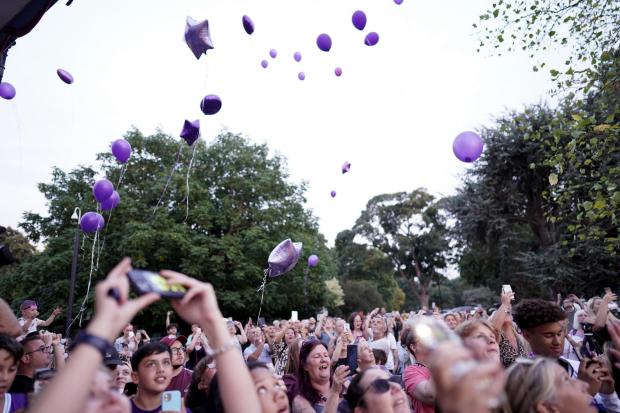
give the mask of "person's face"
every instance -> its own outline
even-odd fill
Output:
[[[312,316],[309,320],[309,328],[315,328],[316,326],[316,319],[313,317]]]
[[[478,326],[469,336],[463,339],[464,345],[472,351],[476,360],[483,361],[488,361],[498,363],[500,362],[499,346],[493,332],[484,326]]]
[[[598,313],[598,311],[601,305],[602,301],[602,299],[598,298],[594,300],[592,306],[594,313]]]
[[[7,393],[13,382],[15,378],[17,371],[17,362],[11,353],[3,349],[0,349],[0,394],[4,394]]]
[[[84,413],[129,413],[131,409],[130,403],[128,398],[110,388],[110,374],[104,371],[98,370],[95,375],[92,382],[89,396],[83,410]]]
[[[22,314],[24,317],[25,318],[32,319],[36,317],[39,313],[38,312],[38,308],[35,306],[31,306],[27,308],[23,310],[22,309]]]
[[[197,329],[198,331],[199,326],[196,324],[192,324],[191,326],[191,330],[193,334],[196,334]]]
[[[361,329],[362,324],[362,320],[360,315],[356,315],[354,318],[353,322],[355,330],[356,329]]]
[[[458,323],[455,317],[451,315],[445,317],[445,322],[450,329],[453,330],[457,327]]]
[[[47,368],[51,361],[51,352],[50,354],[51,347],[46,347],[43,340],[35,340],[28,342],[24,349],[24,355],[29,361],[30,366],[34,369]]]
[[[253,331],[252,336],[252,340],[255,345],[262,341],[263,335],[263,333],[260,328],[255,328]]]
[[[168,334],[171,335],[176,335],[177,333],[177,327],[173,326],[172,326],[168,328]]]
[[[126,337],[128,337],[130,332],[133,332],[133,326],[131,325],[126,325],[123,329],[123,335]]]
[[[563,307],[565,311],[572,311],[573,309],[573,304],[570,300],[566,299],[563,302]]]
[[[533,351],[536,355],[553,358],[558,358],[561,354],[563,349],[564,333],[564,324],[559,321],[557,322],[549,323],[538,326],[523,332],[524,337],[527,339]]]
[[[329,331],[333,330],[335,327],[335,323],[333,319],[331,318],[327,318],[325,322],[325,329]]]
[[[150,393],[159,393],[164,392],[171,380],[173,371],[172,362],[171,358],[168,352],[162,352],[164,353],[150,355],[141,360],[136,370],[131,373],[133,382],[138,385],[141,390]]]
[[[229,332],[229,334],[234,335],[236,334],[236,329],[234,323],[228,322],[227,323],[227,328]]]
[[[358,364],[375,364],[375,358],[372,349],[367,342],[363,341],[358,345]]]
[[[295,341],[296,337],[295,331],[291,328],[287,328],[285,332],[285,343],[288,345],[290,345]]]
[[[584,412],[593,413],[597,411],[591,404],[592,397],[587,392],[587,384],[583,381],[570,378],[567,372],[557,364],[553,366],[555,373],[555,394],[552,401],[540,402],[543,404],[550,404],[556,407],[557,411],[564,413],[580,413]],[[550,412],[555,410],[546,410]]]
[[[360,403],[364,406],[360,410],[370,413],[381,413],[373,407],[378,406],[384,407],[391,406],[394,413],[411,413],[408,401],[407,395],[400,385],[389,381],[390,389],[383,393],[378,393],[371,387],[371,383],[378,379],[388,380],[391,375],[380,369],[376,368],[367,370],[360,382],[360,387],[365,390]]]
[[[587,314],[585,313],[581,313],[577,316],[578,322],[578,323],[582,324],[585,323],[585,322],[587,318]]]
[[[330,360],[328,350],[322,345],[316,345],[312,351],[308,354],[304,368],[308,373],[311,380],[316,382],[329,380],[330,376]]]
[[[116,367],[114,380],[117,388],[121,390],[123,389],[127,383],[131,381],[131,367],[126,364],[121,364]]]
[[[185,346],[179,341],[174,341],[170,347],[172,354],[172,367],[176,368],[184,364],[185,360]]]
[[[379,317],[376,317],[371,320],[371,326],[374,338],[381,338],[385,335],[386,329],[387,328],[385,324],[386,324],[383,318]]]
[[[341,335],[344,332],[345,328],[345,324],[344,320],[338,320],[335,325],[335,331],[337,335]]]
[[[268,337],[273,338],[275,337],[276,333],[275,327],[272,325],[271,325],[267,327],[266,332],[268,336]]]
[[[289,413],[289,408],[288,399],[286,393],[286,388],[283,382],[279,380],[266,368],[253,368],[250,372],[258,395],[262,413]]]

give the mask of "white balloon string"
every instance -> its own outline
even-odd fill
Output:
[[[69,325],[70,328],[75,322],[79,317],[79,325],[81,328],[84,313],[86,309],[86,305],[90,291],[92,280],[93,275],[96,270],[95,267],[95,251],[97,248],[97,244],[99,231],[96,231],[93,238],[93,242],[91,250],[91,260],[89,276],[87,287],[87,290],[77,315],[74,318]]]
[[[176,169],[177,169],[180,157],[182,146],[184,142],[181,142],[178,149],[176,156],[176,158],[171,171],[168,177],[165,185],[163,190],[151,215],[151,219],[154,217],[157,210],[162,201],[165,194],[173,176]]]
[[[189,165],[188,166],[186,177],[186,215],[184,220],[184,224],[187,220],[189,215],[189,201],[190,191],[189,182],[189,178],[193,163],[196,151],[197,145],[197,141],[195,141],[193,146],[192,153]]]
[[[264,276],[262,284],[256,292],[261,291],[261,298],[257,320],[260,318],[263,303],[264,299],[264,295],[266,287],[267,277],[269,270],[267,269],[265,270],[264,271]]]

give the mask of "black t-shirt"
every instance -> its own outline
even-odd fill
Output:
[[[23,375],[16,375],[15,379],[10,389],[9,388],[9,393],[32,393],[34,390],[34,379]]]

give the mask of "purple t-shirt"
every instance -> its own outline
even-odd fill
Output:
[[[160,406],[153,410],[144,410],[138,407],[135,403],[133,399],[131,399],[132,413],[157,413],[161,412],[161,404]],[[190,409],[186,407],[186,413],[191,413]]]
[[[166,391],[170,391],[177,390],[181,392],[181,396],[184,398],[186,397],[192,380],[192,371],[184,367],[177,375],[173,377],[170,383],[166,389]]]
[[[11,394],[5,394],[5,404],[9,403],[9,408],[8,412],[11,413],[25,410],[28,406],[28,401],[27,394],[19,393],[15,393]]]

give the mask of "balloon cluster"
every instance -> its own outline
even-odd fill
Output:
[[[101,211],[110,211],[115,208],[120,204],[120,197],[113,184],[108,179],[102,179],[95,182],[92,191],[94,198],[100,205]],[[105,218],[98,212],[90,211],[81,216],[80,222],[80,226],[83,231],[90,233],[100,231],[105,225]],[[127,163],[131,155],[132,147],[125,139],[118,139],[113,142],[111,147],[112,153],[119,163],[123,164]]]
[[[12,100],[16,95],[16,89],[11,83],[7,82],[2,82],[0,85],[0,97],[6,100]],[[73,76],[67,70],[61,69],[57,69],[57,75],[64,83],[69,84],[73,84],[74,80]]]

